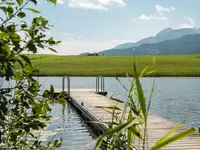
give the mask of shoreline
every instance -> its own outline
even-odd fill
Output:
[[[179,78],[185,78],[183,77],[192,78],[200,78],[200,74],[198,75],[147,75],[143,77],[145,78],[149,78],[147,77],[156,78],[165,78],[163,77],[172,78],[176,77]],[[96,77],[100,75],[69,75],[71,74],[66,75],[62,75],[50,74],[52,75],[48,74],[41,74],[39,75],[33,75],[31,76],[38,77],[61,77],[65,76],[74,77]],[[128,76],[122,75],[101,75],[104,77],[126,77]],[[129,77],[133,77],[133,75],[129,75]]]

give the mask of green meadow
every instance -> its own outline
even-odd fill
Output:
[[[152,75],[148,75],[151,76],[191,76],[195,77],[196,76],[200,76],[200,55],[176,55],[154,56],[155,59],[153,59],[153,56],[67,56],[45,55],[30,55],[33,64],[37,65],[39,69],[39,73],[36,75],[45,76],[61,76],[65,75],[74,76],[95,76],[99,75],[110,76],[125,76],[125,72],[132,76],[133,72],[133,65],[135,62],[139,71],[148,66],[148,70],[158,70]]]

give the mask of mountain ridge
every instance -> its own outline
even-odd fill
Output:
[[[143,44],[139,46],[125,49],[115,49],[99,52],[99,55],[112,56],[120,56],[139,55],[161,55],[180,54],[200,54],[200,34],[196,34],[190,35],[191,34],[175,39],[167,40],[155,43],[149,43]]]
[[[129,48],[128,46],[129,44],[130,46],[130,41],[127,46],[125,43],[119,45],[114,48],[106,50],[99,52],[100,56],[103,52],[104,55],[106,55],[109,53],[110,56],[112,52],[115,56],[114,52],[118,53],[119,54],[123,55],[123,53],[127,53],[127,49],[138,47],[144,44],[151,44],[158,43],[164,41],[175,39],[181,38],[182,37],[188,35],[200,34],[200,29],[198,28],[188,28],[178,29],[166,28],[160,31],[160,32],[156,34],[156,36],[149,37],[142,39],[137,42],[133,43]],[[122,45],[124,45],[122,46],[127,48],[118,48]]]

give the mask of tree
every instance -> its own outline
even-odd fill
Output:
[[[37,67],[32,64],[30,59],[26,53],[33,54],[37,53],[39,49],[44,49],[48,48],[52,51],[56,52],[52,47],[60,43],[60,41],[56,41],[51,37],[47,39],[46,32],[51,27],[46,19],[42,17],[39,11],[28,7],[29,3],[37,4],[37,0],[25,0],[27,1],[19,0],[14,1],[12,0],[3,0],[0,5],[0,9],[4,14],[4,16],[0,17],[0,74],[6,81],[15,83],[15,87],[0,87],[0,149],[4,148],[25,149],[44,149],[58,147],[62,144],[60,140],[55,140],[53,144],[49,142],[45,144],[40,141],[38,133],[43,130],[47,123],[52,117],[48,114],[51,110],[50,104],[57,103],[54,99],[54,89],[52,85],[49,90],[45,90],[42,94],[40,90],[41,85],[31,76],[38,71]],[[32,21],[29,25],[25,20],[28,11],[37,14],[38,16],[32,19]],[[58,102],[63,104],[64,100],[60,98],[59,94]],[[56,0],[47,0],[52,4],[56,4]]]
[[[87,56],[99,56],[99,54],[97,53],[91,53],[87,54]]]

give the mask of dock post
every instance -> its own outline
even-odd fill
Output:
[[[98,93],[98,85],[99,87],[98,82],[98,77],[96,77],[96,93]]]
[[[105,85],[104,81],[105,83],[104,78],[102,75],[100,75],[96,77],[96,93],[99,94],[100,94],[105,96]],[[99,86],[100,86],[100,87],[99,88]]]
[[[65,87],[65,77],[63,77],[62,80],[62,90],[64,93]]]
[[[69,99],[70,93],[70,77],[68,76],[64,76],[62,79],[62,92],[66,91],[65,90],[65,78],[67,78],[67,99]]]
[[[99,76],[97,76],[96,81],[96,92],[98,95],[99,91]]]
[[[103,81],[103,77],[101,75],[101,94],[103,91],[103,85],[102,87]]]
[[[68,96],[70,96],[70,80],[69,76],[67,77],[68,81]]]
[[[105,81],[104,83],[104,76],[103,79],[103,86],[102,84],[103,88],[103,94],[105,91],[105,86],[104,88],[105,84],[104,86]]]

